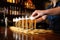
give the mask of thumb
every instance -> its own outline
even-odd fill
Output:
[[[40,18],[40,15],[36,15],[35,17],[34,15],[34,19],[38,18],[39,16]]]
[[[34,11],[31,16],[35,16],[37,13],[38,12]]]

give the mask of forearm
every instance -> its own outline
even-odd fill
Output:
[[[59,15],[60,13],[60,7],[55,7],[57,8],[53,8],[51,9],[45,10],[45,15]]]

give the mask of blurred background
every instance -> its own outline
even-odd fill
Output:
[[[13,37],[13,32],[10,32],[12,31],[8,28],[11,26],[13,26],[13,18],[17,18],[15,17],[19,18],[18,17],[26,16],[27,14],[28,18],[32,13],[34,10],[45,10],[49,4],[50,4],[52,3],[48,0],[0,0],[0,40],[15,40]],[[49,35],[45,34],[47,35],[44,34],[40,34],[42,35],[37,36],[39,37],[35,36],[37,37],[33,36],[36,37],[33,39],[38,40],[39,40],[39,38],[43,40],[47,39],[48,40],[52,40],[50,39],[54,40],[60,40],[59,37],[60,39],[60,36],[58,35],[53,35],[47,34]],[[43,22],[37,23],[36,26],[37,24],[37,29],[47,29],[49,25],[48,24],[47,20],[46,20]],[[5,21],[6,18],[7,16],[7,31],[8,33],[6,38],[5,39],[5,35],[6,29],[5,31],[6,24],[5,23],[6,19]],[[38,39],[35,39],[36,38]],[[55,39],[55,38],[56,38],[57,39]]]
[[[39,9],[37,10],[42,10],[46,9],[46,8],[50,3],[50,1],[48,0],[0,0],[0,26],[4,26],[5,25],[4,21],[4,17],[8,17],[8,26],[14,25],[13,24],[12,19],[16,17],[21,17],[23,14],[23,16],[27,15],[30,16],[31,15],[33,11]],[[43,26],[44,25],[49,26],[45,24],[47,23],[44,23],[43,24],[41,23],[37,23],[38,25],[36,26],[40,26],[40,24]]]

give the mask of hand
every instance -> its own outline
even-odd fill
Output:
[[[45,15],[37,19],[36,20],[37,23],[40,22],[44,21],[46,19],[47,15]]]
[[[39,10],[35,10],[32,14],[31,16],[35,18],[35,19],[40,17],[44,15],[44,11]]]

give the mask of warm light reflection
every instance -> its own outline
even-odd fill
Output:
[[[7,2],[13,3],[13,0],[7,0]]]
[[[7,0],[7,2],[12,3],[16,3],[16,4],[20,1],[16,0]]]
[[[33,4],[31,0],[27,0],[26,2],[25,0],[24,6],[25,4],[25,8],[35,9],[35,5]]]

